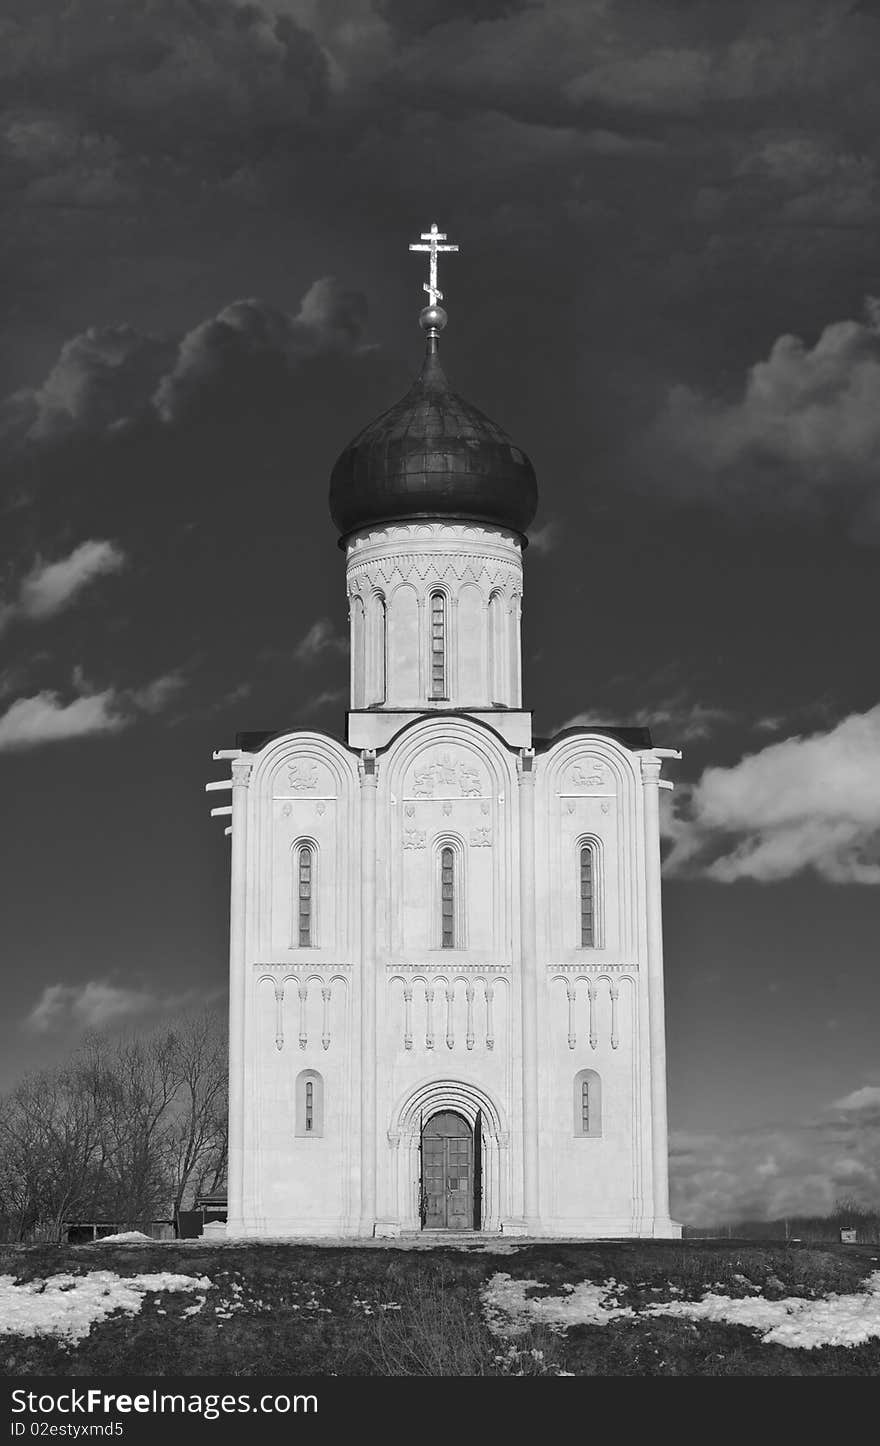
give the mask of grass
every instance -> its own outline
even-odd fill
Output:
[[[563,1285],[615,1278],[625,1304],[635,1307],[673,1298],[698,1299],[712,1287],[732,1297],[760,1293],[769,1299],[854,1292],[878,1265],[876,1247],[693,1242],[540,1243],[496,1254],[488,1247],[408,1251],[394,1248],[275,1243],[208,1245],[197,1241],[173,1244],[0,1247],[0,1272],[24,1281],[103,1268],[124,1275],[163,1271],[208,1276],[212,1283],[201,1311],[185,1315],[196,1297],[170,1291],[147,1296],[139,1315],[110,1317],[75,1346],[47,1337],[0,1336],[0,1374],[29,1376],[306,1376],[631,1375],[880,1375],[880,1339],[852,1348],[791,1349],[763,1343],[757,1333],[744,1327],[663,1317],[570,1328],[565,1335],[539,1326],[507,1342],[489,1332],[481,1310],[480,1289],[496,1271],[540,1282],[557,1295]]]

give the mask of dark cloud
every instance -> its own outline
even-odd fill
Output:
[[[505,19],[529,9],[539,7],[540,0],[378,0],[377,9],[399,35],[405,37],[423,35],[447,23],[461,21],[477,24]]]
[[[100,328],[93,327],[66,342],[44,382],[37,388],[19,391],[0,404],[0,426],[9,440],[37,444],[58,442],[74,434],[95,435],[111,433],[137,421],[175,422],[185,415],[222,416],[226,420],[274,405],[290,390],[292,377],[307,363],[323,357],[343,357],[363,351],[362,338],[368,316],[364,294],[341,286],[332,276],[314,281],[293,315],[255,299],[234,301],[184,335],[178,342],[146,336],[126,324]]]
[[[772,1220],[789,1216],[828,1215],[844,1197],[873,1209],[880,1184],[877,1149],[880,1137],[877,1119],[866,1110],[847,1118],[830,1110],[809,1125],[767,1126],[722,1134],[673,1132],[670,1137],[670,1178],[672,1215],[691,1224],[708,1224],[755,1219]]]
[[[651,439],[652,449],[660,448],[673,458],[668,475],[682,492],[731,505],[775,509],[818,519],[837,513],[852,519],[862,538],[880,538],[880,477],[876,466],[880,441],[880,304],[869,298],[864,319],[829,322],[813,345],[794,334],[778,337],[766,358],[751,366],[740,394],[729,399],[710,395],[684,384],[672,388]]]
[[[240,409],[250,398],[275,399],[299,366],[320,355],[350,353],[359,349],[367,315],[367,300],[361,293],[341,287],[333,277],[325,277],[314,283],[302,299],[298,313],[291,316],[256,300],[236,301],[186,335],[181,341],[174,366],[160,381],[153,400],[160,419],[171,422],[193,409],[231,406]]]

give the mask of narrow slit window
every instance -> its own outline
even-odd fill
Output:
[[[576,1075],[574,1081],[574,1114],[573,1125],[575,1137],[600,1137],[602,1133],[602,1110],[601,1081],[599,1076],[594,1070],[583,1070]]]
[[[593,848],[589,845],[583,845],[580,851],[580,917],[581,947],[591,947],[595,945],[594,870]]]
[[[443,948],[455,948],[454,910],[455,904],[454,853],[453,848],[445,847],[441,853],[441,940]]]
[[[433,593],[431,597],[431,699],[444,699],[447,695],[446,664],[446,603],[442,593]]]
[[[311,947],[313,939],[313,899],[312,895],[313,877],[313,855],[311,847],[304,846],[299,849],[298,870],[298,939],[300,947]]]
[[[316,1139],[324,1137],[324,1098],[323,1079],[318,1072],[311,1070],[301,1071],[297,1077],[295,1085],[295,1135],[300,1138],[309,1137]]]

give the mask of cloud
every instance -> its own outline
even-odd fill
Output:
[[[292,380],[303,367],[322,359],[360,355],[371,350],[363,341],[368,309],[364,293],[344,287],[331,275],[312,282],[293,314],[256,299],[234,301],[175,341],[144,334],[125,324],[91,328],[67,341],[41,387],[16,391],[0,405],[0,434],[12,443],[57,444],[77,436],[112,435],[136,424],[167,424],[200,415],[224,420],[248,415],[290,400]]]
[[[880,707],[849,716],[828,731],[778,741],[728,767],[708,767],[696,784],[678,791],[672,813],[667,816],[666,831],[673,844],[665,865],[668,874],[699,874],[726,884],[742,879],[773,883],[810,869],[831,883],[880,884]]]
[[[186,680],[181,670],[160,676],[137,689],[107,688],[101,691],[91,690],[78,669],[74,671],[75,696],[66,702],[57,691],[43,690],[33,695],[16,699],[0,717],[0,752],[18,752],[74,739],[119,732],[135,723],[142,715],[159,713],[184,687]]]
[[[26,438],[33,443],[58,442],[77,434],[102,433],[143,412],[165,364],[171,359],[168,343],[123,324],[90,328],[66,342],[43,384],[32,392],[20,391],[4,404],[7,430],[14,434],[26,422]]]
[[[97,734],[119,732],[130,720],[119,711],[119,697],[112,688],[102,692],[78,697],[65,704],[57,692],[42,691],[34,696],[16,699],[0,718],[0,752],[20,751],[56,742]]]
[[[178,669],[159,676],[140,688],[131,691],[129,695],[131,703],[137,710],[150,714],[160,713],[169,703],[175,699],[186,686],[188,681],[184,669]],[[235,692],[238,697],[243,696],[239,688]]]
[[[880,1111],[880,1086],[863,1086],[837,1101],[834,1106],[837,1110],[850,1111]]]
[[[127,563],[126,555],[115,543],[104,540],[90,540],[80,544],[68,556],[52,562],[37,561],[22,581],[16,600],[0,609],[0,630],[12,620],[43,621],[68,608],[96,578],[120,571]]]
[[[292,126],[319,112],[328,92],[328,64],[318,40],[291,14],[278,14],[281,4],[238,3],[234,0],[213,0],[209,6],[193,6],[189,0],[161,0],[157,7],[120,9],[110,0],[91,0],[72,11],[62,0],[45,0],[37,23],[24,11],[4,23],[4,77],[7,102],[32,108],[52,102],[69,111],[86,110],[100,122],[100,132],[126,136],[132,142],[148,139],[148,125],[161,137],[178,134],[180,151],[227,136],[233,144],[239,129],[283,123]]]
[[[705,740],[721,727],[737,722],[738,715],[731,710],[691,700],[683,693],[678,693],[660,700],[655,704],[634,709],[627,707],[626,724],[650,728],[657,743],[669,741],[669,746]],[[612,707],[600,707],[587,712],[582,711],[565,721],[559,729],[600,723],[604,720],[613,723],[617,710]]]
[[[348,696],[348,690],[344,688],[326,690],[308,698],[301,708],[302,716],[310,716],[318,712],[327,705],[339,703]]]
[[[783,1127],[757,1127],[743,1132],[670,1132],[670,1183],[672,1216],[695,1225],[758,1219],[770,1220],[799,1215],[828,1215],[844,1197],[874,1208],[880,1195],[880,1118],[846,1116],[839,1104],[806,1125]]]
[[[838,228],[864,226],[875,223],[880,215],[880,198],[874,157],[863,153],[857,154],[840,148],[832,136],[792,131],[758,136],[753,146],[746,149],[735,168],[737,181],[762,182],[771,205],[776,206],[776,222],[789,225],[826,224]]]
[[[555,519],[551,519],[538,528],[531,529],[529,533],[529,546],[530,550],[540,555],[544,555],[556,549],[561,541],[562,533],[561,524]]]
[[[336,633],[333,625],[329,618],[321,618],[310,627],[295,647],[293,656],[298,662],[311,663],[328,651],[347,653],[349,646],[348,640]]]
[[[299,366],[321,355],[351,352],[359,347],[368,309],[363,294],[343,287],[331,276],[316,281],[303,296],[297,314],[291,315],[255,299],[233,302],[215,317],[192,330],[180,342],[174,367],[157,386],[153,401],[158,416],[166,423],[205,405],[215,408],[226,400],[234,406],[260,387],[273,395]]]
[[[778,337],[767,358],[750,367],[741,396],[732,402],[710,397],[682,384],[673,387],[650,440],[678,458],[683,488],[695,496],[713,480],[717,492],[731,500],[746,499],[765,507],[806,510],[814,517],[839,509],[856,510],[859,520],[880,523],[880,491],[877,479],[877,456],[880,449],[880,301],[868,297],[864,320],[829,323],[812,348],[794,334]]]
[[[76,985],[57,984],[46,986],[37,1002],[24,1020],[24,1028],[33,1033],[42,1034],[99,1029],[153,1013],[177,1011],[193,1003],[196,997],[195,991],[173,996],[163,996],[146,989],[121,987],[98,979]]]

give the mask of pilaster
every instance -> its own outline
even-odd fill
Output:
[[[361,1201],[359,1234],[373,1237],[376,1221],[377,1123],[376,1112],[377,1056],[376,1021],[377,972],[376,967],[376,815],[378,775],[375,754],[366,750],[360,764],[362,834],[361,838],[361,909],[360,1028]]]
[[[534,1232],[538,1230],[540,1210],[539,1195],[538,1037],[537,1016],[538,1006],[535,890],[536,882],[535,859],[535,787],[534,754],[531,750],[523,750],[518,771],[520,824],[520,919],[521,945],[520,965],[522,1056],[523,1203],[526,1231]]]
[[[651,1075],[653,1210],[655,1233],[665,1234],[669,1225],[668,1139],[663,961],[659,805],[659,788],[673,786],[660,779],[662,756],[672,752],[651,750],[640,753],[643,799],[647,934],[647,962]]]
[[[244,1201],[245,1091],[244,1087],[245,1065],[244,1045],[247,983],[246,951],[247,901],[247,839],[248,789],[252,766],[250,762],[233,761],[231,765],[232,781],[230,919],[229,1008],[229,1090],[228,1185],[228,1229],[231,1234],[243,1227]]]

